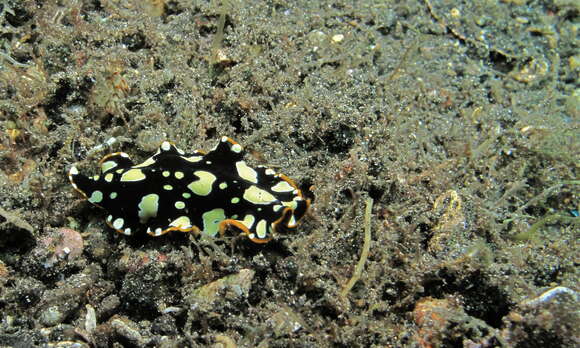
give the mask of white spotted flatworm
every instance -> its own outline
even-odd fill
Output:
[[[273,233],[295,229],[309,207],[310,201],[290,178],[263,166],[249,167],[243,159],[244,152],[241,145],[227,137],[223,137],[216,147],[209,152],[197,151],[186,153],[167,141],[163,142],[156,153],[141,164],[135,165],[126,153],[120,152],[107,155],[100,161],[101,173],[92,177],[84,176],[73,164],[68,174],[71,185],[93,204],[108,211],[107,224],[120,233],[130,235],[142,229],[152,236],[159,236],[171,231],[194,232],[212,236],[222,233],[229,227],[239,230],[255,243],[265,243],[271,240]]]

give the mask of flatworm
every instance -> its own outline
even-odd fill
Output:
[[[249,167],[243,159],[244,152],[242,146],[228,137],[223,137],[216,147],[207,153],[200,150],[188,154],[167,141],[163,142],[155,154],[136,166],[125,152],[118,152],[107,155],[100,161],[101,173],[92,177],[81,174],[75,165],[70,168],[68,176],[72,186],[94,205],[104,209],[108,212],[106,223],[118,232],[129,236],[142,229],[152,236],[159,236],[172,231],[193,232],[213,236],[224,233],[228,228],[237,229],[255,243],[265,243],[271,240],[273,233],[295,229],[310,206],[310,201],[291,179],[265,166]]]

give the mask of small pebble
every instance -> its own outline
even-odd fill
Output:
[[[144,344],[143,338],[137,328],[135,328],[137,325],[128,319],[124,318],[116,318],[111,321],[111,325],[119,336],[121,336],[132,342],[134,344],[141,346]]]
[[[57,229],[50,229],[48,234],[40,240],[39,244],[35,249],[35,254],[42,259],[44,259],[44,266],[48,268],[53,266],[63,259],[72,260],[79,257],[83,253],[84,244],[83,239],[79,232],[75,230],[67,228],[59,228]]]
[[[332,41],[336,43],[339,43],[343,41],[344,39],[344,35],[342,34],[337,34],[333,36],[332,37]]]
[[[85,319],[85,330],[89,333],[91,333],[95,331],[97,325],[95,309],[89,304],[87,304],[86,307],[87,311]]]
[[[64,320],[64,316],[62,312],[60,311],[58,306],[52,306],[47,308],[40,313],[40,315],[39,319],[42,325],[47,326],[53,326],[57,324],[58,324]]]

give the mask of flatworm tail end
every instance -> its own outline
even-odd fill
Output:
[[[73,187],[74,187],[74,189],[81,193],[86,199],[88,197],[87,196],[84,189],[82,188],[85,188],[89,186],[90,179],[80,173],[79,172],[78,168],[74,165],[69,169],[68,174],[68,179]]]
[[[68,177],[70,182],[74,189],[83,195],[85,199],[89,199],[88,198],[87,192],[89,192],[94,183],[94,181],[79,172],[77,167],[74,165],[68,170]]]

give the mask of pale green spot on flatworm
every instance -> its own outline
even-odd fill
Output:
[[[101,172],[103,172],[103,173],[117,166],[117,163],[114,161],[106,161],[101,164]]]
[[[256,235],[260,238],[264,238],[266,237],[267,229],[267,224],[266,220],[263,220],[263,219],[259,221],[256,227]]]
[[[247,165],[245,161],[239,161],[237,162],[236,163],[236,168],[239,176],[244,179],[253,183],[257,183],[258,182],[257,177],[258,175],[256,171]]]
[[[159,196],[156,194],[150,194],[143,196],[138,206],[138,215],[141,223],[146,223],[151,217],[156,217],[158,212],[159,206]]]
[[[170,226],[172,226],[176,227],[180,229],[190,229],[192,226],[189,217],[185,216],[181,216],[179,217],[170,223]]]
[[[199,179],[190,183],[187,187],[194,193],[199,196],[206,196],[211,193],[213,184],[216,180],[216,176],[209,172],[205,171],[195,171],[194,173]]]
[[[103,195],[101,191],[97,190],[95,192],[94,190],[88,200],[89,202],[94,203],[99,203],[102,201],[103,197]]]
[[[143,173],[141,169],[130,169],[122,174],[120,181],[123,182],[132,182],[144,180],[146,177],[144,173]]]
[[[114,220],[112,226],[116,229],[121,229],[123,227],[124,223],[124,219],[122,218],[118,218]]]
[[[203,158],[203,156],[193,156],[189,157],[181,157],[184,159],[188,161],[193,163],[201,161]]]
[[[104,180],[107,182],[112,182],[114,177],[113,173],[108,173],[104,176]]]
[[[209,236],[214,236],[218,233],[219,229],[219,223],[226,219],[224,209],[218,208],[211,210],[202,214],[203,226],[203,233]]]
[[[253,215],[247,214],[242,221],[243,224],[249,229],[251,229],[255,221],[255,217]]]
[[[232,151],[236,153],[240,153],[242,150],[242,149],[241,145],[237,144],[233,144],[231,148]]]
[[[258,204],[263,205],[270,204],[277,201],[277,200],[273,195],[266,191],[257,187],[253,185],[244,191],[243,198],[248,201],[254,204]]]
[[[140,164],[133,167],[134,168],[141,168],[146,167],[150,165],[155,163],[157,161],[152,157],[150,157]]]
[[[295,190],[295,188],[285,181],[281,181],[276,184],[277,185],[272,186],[272,191],[277,192],[282,192],[280,193],[287,192],[291,192]]]

